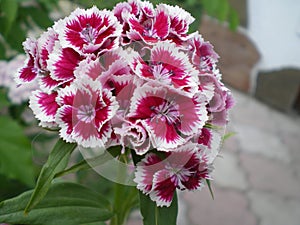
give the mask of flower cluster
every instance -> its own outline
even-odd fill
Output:
[[[27,39],[23,44],[27,57],[25,64],[19,71],[16,79],[19,84],[34,82],[39,82],[39,89],[34,91],[30,99],[30,106],[41,126],[59,129],[60,138],[68,142],[74,142],[81,146],[89,148],[119,145],[135,150],[136,154],[145,156],[137,165],[136,176],[137,188],[147,194],[160,206],[170,206],[175,188],[193,190],[201,188],[205,179],[210,179],[211,165],[217,154],[220,138],[212,127],[216,126],[223,127],[227,124],[227,113],[233,104],[231,93],[221,81],[221,75],[216,65],[218,57],[210,43],[204,40],[198,32],[188,34],[189,25],[195,20],[188,12],[176,6],[160,4],[155,7],[150,3],[137,0],[130,1],[117,4],[112,11],[100,10],[95,7],[86,10],[77,9],[69,16],[57,22],[37,39]],[[157,152],[161,153],[158,157]]]

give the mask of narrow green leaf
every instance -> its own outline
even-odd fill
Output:
[[[103,223],[96,222],[108,220],[112,216],[110,204],[103,196],[81,185],[73,183],[55,183],[50,187],[49,191],[43,200],[37,204],[35,208],[31,212],[26,215],[23,212],[26,205],[33,191],[26,192],[16,197],[0,203],[0,221],[6,223],[12,224],[49,225],[58,225],[56,224],[71,225],[90,224],[99,225]]]
[[[210,180],[206,179],[206,182],[208,186],[210,193],[212,197],[213,200],[214,198],[214,193],[213,193]]]
[[[178,204],[177,195],[175,191],[172,203],[170,207],[157,207],[155,202],[152,201],[149,196],[144,195],[142,192],[139,192],[140,200],[140,207],[141,213],[143,217],[143,225],[176,225],[178,210]]]
[[[25,213],[27,213],[32,209],[43,199],[47,192],[56,173],[57,173],[65,169],[69,160],[69,158],[72,152],[76,147],[76,143],[67,143],[60,139],[59,139],[54,148],[50,154],[46,163],[43,167],[40,173],[36,186],[28,203],[25,209]]]
[[[4,45],[1,41],[0,44],[0,59],[5,59],[6,57],[6,50]],[[1,23],[0,25],[1,27]]]
[[[225,141],[231,137],[237,134],[235,133],[237,132],[230,132],[226,133],[222,138],[223,143]]]
[[[11,29],[12,25],[15,20],[17,16],[18,6],[18,4],[16,0],[2,0],[1,2],[1,6],[2,18],[4,26],[4,34],[7,35]]]
[[[23,48],[22,43],[26,38],[27,35],[24,29],[21,21],[15,21],[13,24],[13,30],[12,28],[8,34],[7,33],[6,41],[9,45],[12,48],[18,51],[19,52],[24,52]]]
[[[0,119],[0,173],[10,178],[13,178],[21,181],[25,184],[32,187],[34,184],[35,175],[34,170],[34,166],[32,162],[31,153],[31,144],[27,137],[24,134],[22,129],[19,124],[10,118],[5,116],[1,116]]]

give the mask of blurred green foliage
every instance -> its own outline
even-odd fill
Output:
[[[23,52],[22,46],[22,42],[26,39],[28,31],[34,28],[44,30],[53,24],[50,14],[55,10],[60,12],[60,7],[59,2],[64,2],[57,0],[0,0],[0,59],[7,59],[19,52]],[[165,3],[173,5],[178,5],[191,13],[195,17],[196,21],[191,26],[191,31],[198,30],[201,18],[204,12],[205,13],[216,18],[221,21],[228,21],[230,28],[234,30],[238,26],[239,22],[237,12],[232,8],[227,0],[150,0],[154,4]],[[118,0],[70,0],[69,3],[78,5],[86,8],[95,5],[102,9],[106,8],[111,10],[115,4],[122,1]]]

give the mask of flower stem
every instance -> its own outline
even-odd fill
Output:
[[[126,171],[124,171],[124,167],[122,167],[122,163],[120,163],[118,167],[117,176],[117,180],[114,187],[114,198],[113,207],[115,215],[114,216],[111,220],[110,225],[123,225],[124,223],[125,217],[125,213],[123,208],[123,204],[125,204],[124,199],[125,186],[121,184],[120,184],[124,179],[126,176]],[[119,161],[123,161],[124,159],[122,160],[122,156]]]

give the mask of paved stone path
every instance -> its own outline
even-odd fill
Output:
[[[236,105],[231,114],[231,121],[227,131],[233,131],[237,134],[226,141],[220,155],[215,162],[213,189],[215,198],[213,201],[206,186],[202,191],[188,192],[182,192],[180,196],[178,225],[300,225],[300,117],[291,117],[274,110],[252,98],[237,91],[232,91],[236,100]],[[139,215],[135,215],[127,225],[142,225]]]

